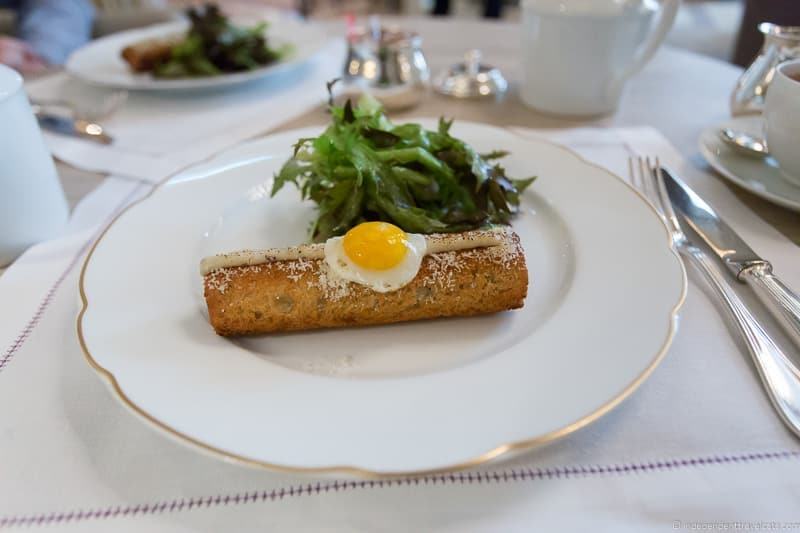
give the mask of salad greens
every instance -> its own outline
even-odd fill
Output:
[[[271,49],[267,44],[264,34],[267,24],[262,23],[250,28],[243,28],[233,25],[215,4],[208,4],[203,8],[189,8],[186,13],[190,20],[191,26],[185,38],[173,46],[167,58],[155,65],[153,73],[156,77],[175,78],[198,76],[212,76],[224,73],[252,70],[279,60],[284,51]]]
[[[349,99],[343,106],[328,105],[333,121],[319,137],[300,139],[294,146],[294,154],[275,176],[272,192],[273,197],[286,183],[292,183],[299,188],[304,199],[310,199],[317,204],[318,216],[311,228],[311,239],[318,242],[343,233],[363,221],[379,220],[391,222],[410,233],[458,232],[498,223],[507,224],[519,208],[520,195],[536,178],[511,179],[495,161],[508,153],[501,150],[480,155],[471,146],[449,134],[452,120],[440,119],[437,131],[431,131],[413,123],[396,125],[390,122],[377,101],[367,95],[354,107]]]

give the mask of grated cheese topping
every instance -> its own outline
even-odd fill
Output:
[[[220,268],[257,265],[279,261],[294,261],[314,259],[324,259],[324,243],[313,243],[284,248],[270,248],[262,250],[242,250],[223,254],[219,254],[203,258],[200,263],[200,270],[202,276]],[[503,244],[506,230],[508,229],[501,227],[451,234],[434,234],[425,236],[426,244],[426,254],[497,246]]]
[[[317,290],[325,300],[339,300],[353,296],[358,291],[369,290],[367,287],[345,280],[334,273],[323,259],[309,258],[300,258],[295,260],[277,260],[255,265],[217,268],[205,275],[206,287],[224,294],[231,282],[237,277],[270,269],[279,271],[292,282],[304,283],[307,288]],[[503,228],[501,233],[496,230],[478,230],[485,232],[491,231],[493,239],[500,240],[500,244],[489,246],[434,252],[427,255],[418,276],[423,287],[427,287],[448,290],[455,290],[457,277],[471,261],[478,260],[496,265],[503,271],[519,259],[523,252],[511,231]],[[447,242],[448,235],[430,235],[429,243],[441,238],[441,242]],[[471,235],[473,242],[481,242],[478,236]],[[461,239],[464,243],[470,239]]]

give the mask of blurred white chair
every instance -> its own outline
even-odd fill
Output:
[[[685,0],[679,11],[672,29],[666,40],[668,44],[694,52],[714,57],[726,61],[730,61],[744,7],[742,2],[733,0]]]

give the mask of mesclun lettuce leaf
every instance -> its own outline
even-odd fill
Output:
[[[216,5],[209,4],[202,8],[188,8],[187,14],[191,24],[186,37],[172,48],[169,58],[155,65],[153,73],[156,77],[175,78],[219,75],[225,73],[251,70],[267,65],[280,59],[287,50],[276,50],[269,47],[264,36],[266,24],[262,23],[250,28],[243,28],[233,25]]]
[[[466,143],[449,134],[452,122],[441,118],[436,132],[412,123],[395,125],[387,117],[378,102],[368,96],[361,98],[355,107],[349,99],[343,106],[329,106],[333,121],[319,137],[301,139],[294,145],[294,154],[274,177],[273,196],[288,182],[299,188],[304,199],[310,199],[317,204],[318,215],[311,228],[310,239],[319,242],[343,233],[361,222],[379,220],[391,222],[406,231],[415,233],[460,232],[491,224],[507,224],[518,211],[521,194],[536,178],[514,179],[507,176],[504,168],[493,161],[506,155],[506,151],[495,151],[482,156]]]

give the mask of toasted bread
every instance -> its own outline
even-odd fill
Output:
[[[204,275],[204,291],[210,322],[218,334],[228,336],[335,327],[372,325],[444,317],[478,315],[523,307],[527,293],[528,277],[524,254],[517,235],[508,230],[501,245],[431,254],[424,257],[419,272],[411,282],[398,290],[382,293],[365,286],[343,280],[333,275],[323,259],[305,259],[266,262],[262,264],[220,268]]]
[[[148,72],[153,70],[157,64],[166,60],[171,56],[172,49],[179,40],[179,37],[154,39],[144,41],[125,47],[121,54],[123,58],[135,72]]]

